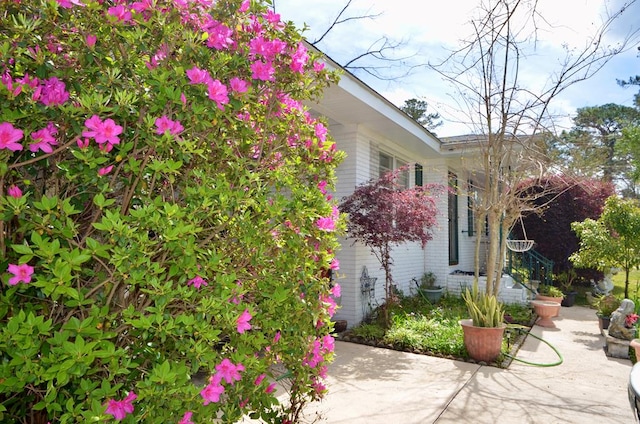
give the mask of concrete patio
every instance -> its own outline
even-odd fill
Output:
[[[336,359],[329,369],[328,385],[329,393],[323,401],[310,405],[306,410],[305,422],[388,424],[397,423],[535,423],[582,423],[617,424],[634,422],[627,395],[628,378],[632,365],[631,360],[608,358],[603,350],[604,338],[600,333],[594,310],[584,307],[561,308],[560,316],[553,319],[558,328],[543,328],[535,325],[532,332],[549,342],[559,350],[564,359],[562,365],[551,367],[533,366],[514,361],[508,369],[503,369],[371,347],[345,342],[336,342]],[[556,362],[557,356],[547,345],[532,337],[528,337],[516,356],[520,359],[541,364]]]

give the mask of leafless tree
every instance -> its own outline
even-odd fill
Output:
[[[342,67],[356,74],[361,72],[370,75],[379,80],[391,81],[400,79],[409,75],[417,68],[422,68],[424,64],[411,63],[416,54],[397,55],[398,51],[406,45],[405,40],[396,40],[386,35],[372,34],[372,36],[364,35],[372,40],[364,51],[356,52],[351,56],[345,59],[333,57]],[[347,0],[344,5],[334,18],[327,24],[325,29],[320,31],[320,35],[306,41],[331,55],[333,49],[329,46],[322,46],[323,42],[328,35],[337,31],[343,26],[353,24],[354,21],[365,20],[374,20],[382,15],[382,13],[374,12],[370,9],[362,14],[351,14],[352,0]],[[272,0],[273,9],[277,11],[277,0]]]
[[[477,229],[480,235],[486,219],[489,225],[489,242],[486,254],[487,294],[498,294],[502,273],[502,261],[506,252],[506,242],[511,229],[521,215],[537,210],[533,199],[519,188],[524,180],[545,173],[548,165],[542,152],[540,140],[552,127],[553,121],[549,105],[567,87],[590,78],[610,60],[637,39],[637,33],[630,34],[615,46],[608,45],[606,37],[613,24],[635,0],[628,1],[623,7],[608,16],[580,49],[566,46],[564,57],[558,61],[558,68],[549,73],[545,85],[540,88],[526,87],[523,75],[523,66],[528,54],[537,47],[538,31],[549,24],[540,13],[537,0],[482,0],[478,17],[471,21],[472,34],[442,62],[429,65],[456,88],[458,101],[475,133],[476,162],[468,165],[477,172],[475,181],[482,181],[476,201]],[[475,253],[475,273],[479,275],[481,243],[478,236]]]

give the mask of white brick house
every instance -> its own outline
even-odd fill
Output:
[[[324,116],[329,124],[329,130],[339,149],[347,153],[346,160],[338,167],[335,197],[338,201],[352,192],[356,186],[380,175],[385,171],[409,164],[411,170],[406,177],[408,186],[422,183],[438,183],[446,185],[454,179],[459,195],[440,196],[438,203],[439,209],[438,222],[432,238],[423,250],[418,243],[402,245],[394,250],[392,274],[397,288],[408,294],[416,291],[410,279],[419,279],[424,272],[431,271],[436,275],[438,284],[447,286],[449,291],[456,292],[470,279],[450,273],[457,271],[474,271],[474,247],[477,235],[468,229],[473,227],[467,192],[469,178],[468,160],[463,164],[464,155],[470,155],[469,143],[443,142],[375,91],[345,70],[339,83],[326,89],[322,101],[312,106],[312,113]],[[341,306],[334,318],[347,320],[350,327],[364,319],[371,303],[381,303],[384,298],[384,273],[379,263],[366,246],[359,244],[353,245],[353,240],[342,239],[342,248],[337,254],[341,266],[336,279],[342,288]],[[371,292],[362,289],[364,267],[371,278],[376,278],[374,299]],[[502,293],[503,301],[518,302],[527,297],[521,289],[514,293]],[[338,65],[327,58],[327,66],[339,69]]]

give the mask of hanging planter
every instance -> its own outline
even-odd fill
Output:
[[[523,222],[521,215],[519,218],[521,223],[524,239],[520,240],[516,240],[508,239],[506,241],[506,245],[508,249],[514,252],[525,252],[531,249],[534,244],[534,240],[528,240]]]

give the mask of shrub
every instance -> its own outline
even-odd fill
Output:
[[[615,192],[611,184],[592,179],[585,179],[577,181],[561,176],[551,176],[541,180],[536,179],[523,183],[531,186],[530,190],[544,194],[534,202],[539,206],[546,205],[541,214],[532,214],[524,217],[523,222],[526,229],[527,236],[535,241],[535,249],[544,256],[554,261],[554,268],[553,272],[558,274],[573,268],[569,257],[578,250],[579,240],[576,234],[571,230],[571,223],[585,220],[587,218],[597,219],[602,212],[606,199]],[[602,274],[595,270],[578,270],[579,276],[585,280],[602,278]],[[513,230],[517,237],[523,237],[521,227],[515,226]]]
[[[309,115],[301,101],[315,98],[334,77],[305,48],[299,33],[256,0],[103,2],[90,0],[0,1],[0,217],[0,293],[0,421],[5,422],[95,422],[113,418],[131,422],[203,422],[212,418],[234,423],[250,412],[268,422],[293,421],[304,403],[323,394],[322,377],[334,346],[328,326],[335,306],[324,268],[337,268],[335,231],[342,225],[326,191],[334,182],[334,170],[341,157],[322,123]],[[275,380],[285,378],[290,382],[291,405],[279,406],[273,392]]]

